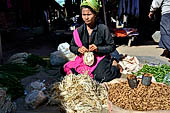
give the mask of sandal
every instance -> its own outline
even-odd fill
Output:
[[[164,50],[162,54],[160,56],[168,57],[169,51],[168,50]]]

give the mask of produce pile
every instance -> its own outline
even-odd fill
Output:
[[[138,87],[133,89],[130,88],[127,81],[123,81],[123,82],[111,84],[108,83],[108,95],[109,99],[112,103],[112,104],[124,109],[129,110],[147,111],[156,110],[170,110],[170,86],[158,83],[153,83],[149,86],[145,86],[140,83],[142,82],[139,82]]]
[[[75,75],[71,74],[67,76],[65,76],[65,78],[63,80],[59,85],[58,87],[57,83],[54,87],[56,90],[56,96],[59,96],[61,100],[62,104],[65,108],[68,113],[100,113],[103,109],[107,109],[107,92],[105,88],[105,87],[100,84],[97,83],[93,80],[87,75]]]
[[[40,65],[41,66],[42,66],[45,68],[43,69],[50,68],[47,61],[43,60],[43,58],[39,56],[31,54],[28,54],[24,52],[25,53],[19,53],[12,55],[9,59],[7,64],[0,65],[0,88],[5,88],[7,90],[7,94],[11,96],[12,100],[24,95],[24,88],[22,84],[21,83],[21,79],[22,79],[28,76],[34,75],[34,74],[39,72]]]
[[[25,77],[28,76],[35,74],[37,71],[38,70],[34,67],[29,67],[25,65],[15,64],[3,64],[5,65],[0,65],[0,87],[7,89],[7,94],[11,96],[12,99],[15,99],[24,94],[24,89],[22,85],[21,84],[20,80]]]
[[[153,74],[153,75],[157,82],[163,82],[165,76],[169,71],[170,73],[170,66],[166,65],[167,64],[162,65],[158,66],[160,65],[156,66],[150,66],[146,64],[145,64],[142,69],[137,72],[136,75],[139,76],[137,75],[142,75],[144,73],[148,73]]]

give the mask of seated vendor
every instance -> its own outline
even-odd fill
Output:
[[[112,60],[110,55],[113,51],[117,50],[116,49],[113,38],[112,38],[108,28],[107,26],[103,24],[99,24],[96,20],[96,18],[100,8],[100,3],[96,0],[85,0],[80,4],[81,8],[82,18],[84,22],[80,27],[73,32],[73,38],[70,45],[70,51],[77,55],[75,59],[75,61],[71,61],[67,62],[64,66],[64,70],[68,76],[70,73],[77,74],[83,74],[86,72],[88,73],[90,77],[99,82],[106,82],[110,81],[115,78],[120,77],[120,69],[118,65],[117,67],[117,62],[116,62]]]

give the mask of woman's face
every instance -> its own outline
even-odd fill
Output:
[[[82,18],[84,22],[88,25],[94,24],[95,22],[96,15],[88,8],[82,8]]]

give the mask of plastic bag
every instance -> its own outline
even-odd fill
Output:
[[[24,52],[22,53],[17,53],[13,55],[8,59],[8,63],[16,63],[25,64],[26,63],[25,59],[29,57],[28,56],[31,54]]]
[[[64,43],[59,44],[58,49],[58,51],[61,51],[65,57],[67,57],[69,61],[72,60],[76,59],[75,58],[75,54],[71,52],[69,48],[71,46],[66,42]]]
[[[138,57],[129,56],[125,57],[124,59],[121,59],[123,60],[118,63],[122,66],[123,70],[122,74],[131,74],[132,72],[136,72],[140,70],[141,69],[139,61],[137,58]]]
[[[27,95],[25,99],[26,107],[29,108],[36,109],[36,108],[47,100],[47,97],[42,91],[34,90],[29,94]]]
[[[158,43],[159,43],[161,36],[160,31],[156,31],[152,36],[153,40]]]
[[[61,66],[65,64],[67,61],[68,63],[68,60],[66,56],[64,56],[64,55],[61,51],[57,51],[50,54],[50,63],[55,66]]]
[[[170,71],[169,73],[165,75],[163,82],[164,83],[170,86]]]

